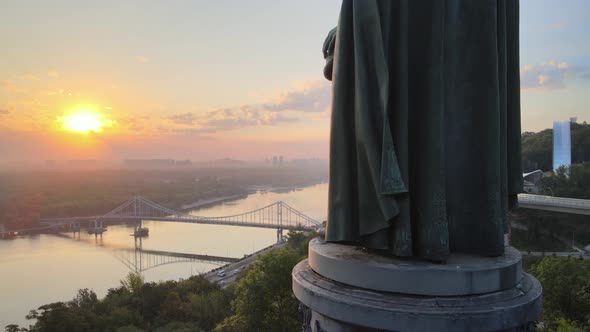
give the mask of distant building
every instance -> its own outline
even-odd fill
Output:
[[[571,138],[570,121],[555,121],[553,124],[553,169],[556,170],[560,167],[563,166],[569,167],[571,164]]]
[[[67,161],[67,165],[71,167],[92,167],[96,166],[100,164],[100,160],[88,159],[83,159],[79,160],[69,160]]]
[[[130,160],[125,160],[125,164],[128,166],[133,167],[171,167],[175,166],[175,160],[171,159],[128,159]]]

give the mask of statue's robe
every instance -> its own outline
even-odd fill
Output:
[[[490,256],[502,255],[504,248],[504,234],[508,226],[508,209],[522,190],[522,176],[520,160],[520,113],[518,0],[343,0],[335,41],[332,77],[333,83],[333,105],[331,123],[329,205],[326,241],[354,243],[400,256],[409,256],[444,262],[452,251]]]

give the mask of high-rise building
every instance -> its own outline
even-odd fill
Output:
[[[554,121],[553,126],[553,169],[555,170],[562,166],[570,167],[571,163],[571,140],[570,121]]]

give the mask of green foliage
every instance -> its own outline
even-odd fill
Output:
[[[287,246],[296,251],[299,255],[303,256],[307,256],[308,252],[308,245],[309,241],[318,235],[316,232],[306,232],[300,229],[301,230],[290,230],[286,237],[287,241]]]
[[[538,169],[545,171],[548,171],[552,169],[552,161],[553,133],[553,129],[546,129],[538,133],[528,132],[522,133],[522,157],[524,169],[525,172],[532,171]]]
[[[258,258],[253,267],[244,278],[239,281],[235,290],[236,297],[232,304],[233,315],[225,319],[214,331],[299,331],[301,322],[298,307],[299,303],[291,292],[291,270],[300,261],[301,257],[296,251],[288,247],[284,247],[267,253]]]
[[[590,199],[590,164],[584,164],[580,165],[571,165],[569,168],[561,166],[553,175],[545,176],[541,179],[541,186],[546,190],[550,189],[549,193],[555,196],[585,199]]]
[[[590,261],[572,258],[552,257],[546,257],[539,263],[532,266],[529,270],[541,283],[543,287],[543,310],[541,319],[548,330],[567,331],[590,330]]]
[[[196,324],[195,323],[179,322],[172,322],[165,325],[166,326],[159,327],[155,329],[155,332],[200,332],[205,331]]]
[[[145,332],[145,330],[138,328],[132,325],[126,325],[128,326],[124,326],[117,329],[116,332]]]
[[[25,332],[28,330],[25,328],[20,328],[20,326],[16,324],[10,324],[6,326],[5,327],[5,332]]]
[[[75,298],[68,302],[57,302],[42,306],[30,313],[27,318],[37,320],[30,331],[70,331],[75,332],[114,331],[202,331],[211,330],[229,314],[230,303],[232,298],[216,285],[209,282],[202,276],[196,276],[181,282],[170,281],[158,283],[145,283],[140,274],[129,274],[119,287],[110,290],[104,299],[100,300],[92,290],[84,289],[80,290]],[[11,332],[16,331],[17,326],[11,326]]]
[[[561,318],[557,320],[557,326],[555,330],[557,332],[585,332],[585,330],[581,328],[576,324],[565,319]]]
[[[125,288],[128,292],[135,293],[139,292],[144,284],[144,280],[142,275],[138,273],[129,273],[125,279],[121,281],[121,286]]]

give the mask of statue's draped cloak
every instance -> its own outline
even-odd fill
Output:
[[[326,239],[332,241],[358,243],[373,249],[384,250],[392,254],[444,261],[451,252],[466,252],[489,256],[502,255],[504,247],[503,236],[507,228],[509,200],[522,190],[522,175],[520,161],[520,122],[518,0],[344,0],[336,33],[333,67],[333,106],[331,123],[329,205]]]

